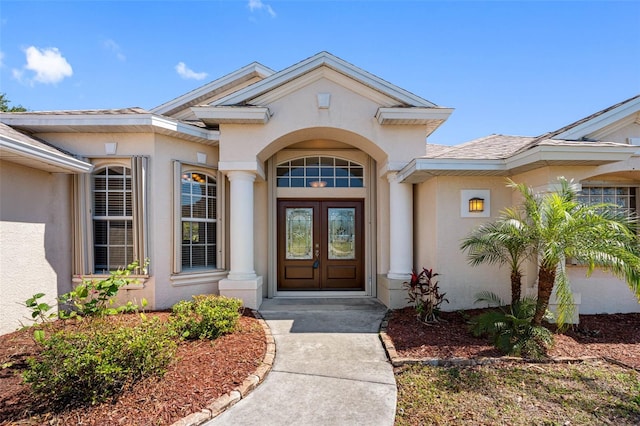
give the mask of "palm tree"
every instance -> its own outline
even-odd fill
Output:
[[[559,302],[556,322],[560,328],[572,313],[573,305],[572,295],[565,266],[567,258],[573,258],[587,267],[587,277],[591,274],[596,267],[606,270],[625,280],[636,296],[640,299],[640,241],[635,231],[637,216],[630,217],[626,212],[620,212],[605,204],[588,206],[578,203],[576,191],[566,179],[559,178],[560,189],[554,192],[535,195],[530,187],[509,180],[509,186],[518,190],[524,198],[521,207],[523,220],[517,225],[526,233],[538,260],[538,289],[536,310],[532,320],[532,325],[540,325],[549,303],[550,297],[555,287]]]
[[[511,303],[516,304],[521,298],[522,273],[521,268],[524,262],[531,257],[533,247],[525,230],[526,223],[516,209],[505,209],[496,221],[484,224],[477,228],[467,237],[462,241],[461,250],[468,250],[468,258],[473,267],[483,263],[509,265],[511,271],[510,275],[511,287]]]

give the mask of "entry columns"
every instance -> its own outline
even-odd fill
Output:
[[[254,200],[253,187],[255,179],[255,174],[243,171],[232,171],[227,174],[230,184],[230,237],[229,241],[230,247],[230,270],[228,278],[234,280],[252,279],[256,277],[254,266],[254,234],[253,230],[254,218]]]
[[[230,171],[226,174],[230,182],[230,233],[229,237],[230,251],[230,270],[227,278],[219,282],[219,290],[221,295],[229,297],[237,297],[242,299],[246,307],[258,309],[262,299],[262,277],[257,276],[254,269],[254,182],[256,177],[254,173],[245,171]]]
[[[393,280],[406,280],[409,278],[413,268],[413,193],[412,184],[403,183],[399,182],[397,173],[391,173],[387,176],[389,183],[389,200],[390,204],[389,213],[390,233],[389,237],[390,241],[390,259],[389,261],[390,267],[387,277]]]

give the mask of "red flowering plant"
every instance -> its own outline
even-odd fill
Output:
[[[423,268],[419,274],[413,269],[410,281],[403,284],[408,293],[408,299],[413,305],[416,311],[418,320],[425,323],[432,323],[440,321],[438,317],[440,310],[440,305],[444,302],[450,302],[445,297],[446,293],[440,293],[438,284],[438,281],[434,278],[440,274],[434,273],[432,269]]]

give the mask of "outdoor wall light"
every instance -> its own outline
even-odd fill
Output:
[[[483,212],[484,210],[484,199],[482,198],[475,197],[470,199],[469,200],[469,212],[477,213],[478,212]]]
[[[310,186],[314,188],[321,188],[326,187],[327,183],[328,182],[324,181],[318,180],[319,181],[314,181],[310,182]]]

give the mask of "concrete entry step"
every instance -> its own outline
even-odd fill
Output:
[[[272,329],[272,334],[295,333],[377,333],[381,322],[387,310],[385,306],[374,298],[349,298],[333,299],[329,298],[313,299],[282,299],[266,299],[259,310]]]
[[[376,310],[380,309],[386,311],[386,307],[376,299],[371,297],[357,297],[352,298],[280,298],[264,299],[259,310],[260,312],[279,311],[301,311],[324,310],[367,310],[371,309]]]

